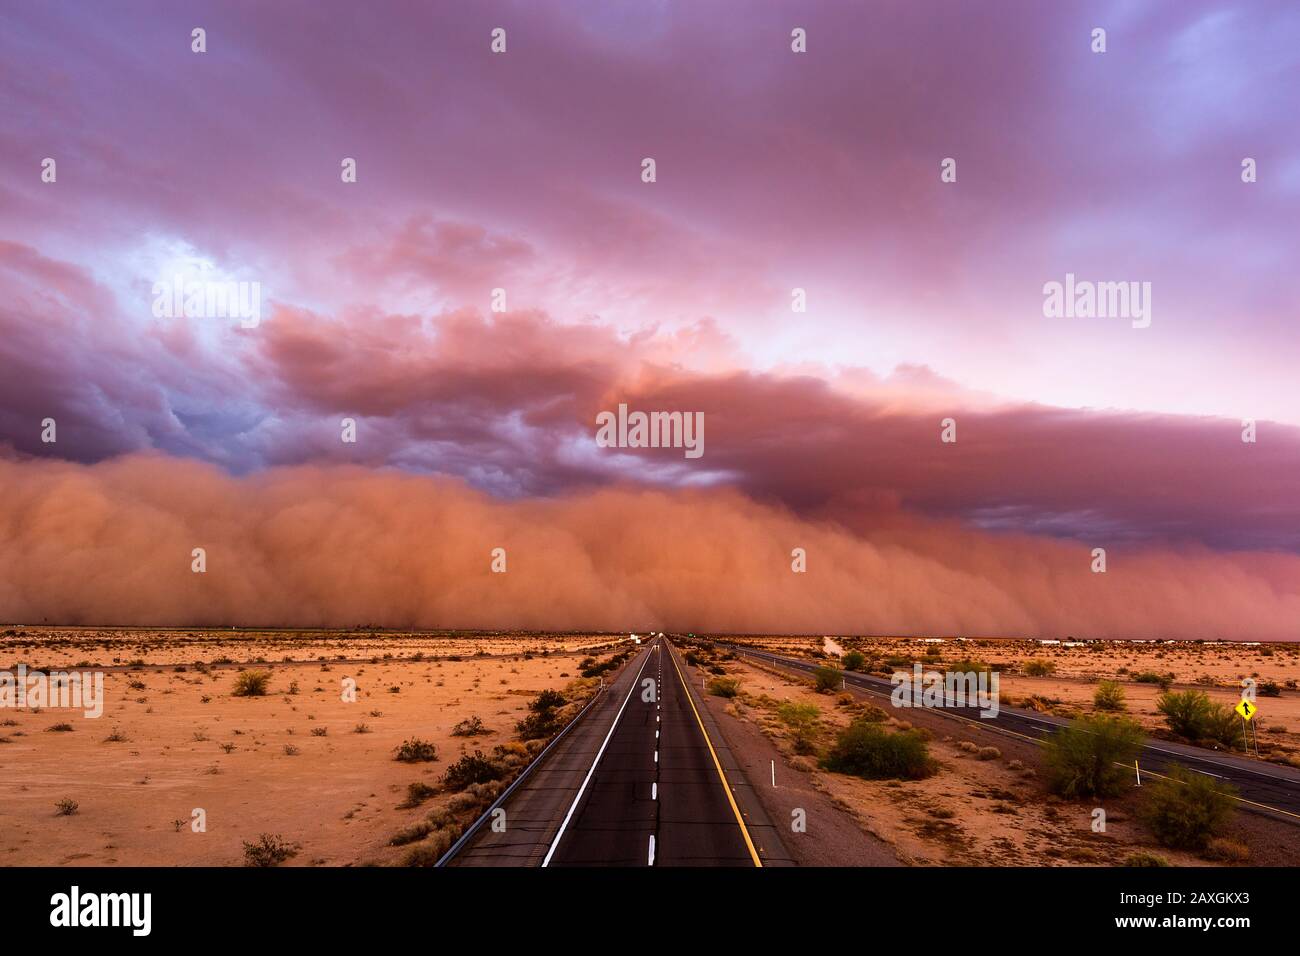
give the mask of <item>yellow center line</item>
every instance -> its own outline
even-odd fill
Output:
[[[734,814],[755,867],[763,866],[726,778],[706,728],[694,703],[691,693],[676,659],[676,655],[670,650],[670,655],[689,704],[706,742],[716,770],[731,808]]]

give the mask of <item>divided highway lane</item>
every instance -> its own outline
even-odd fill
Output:
[[[704,726],[712,722],[687,688],[685,674],[667,642],[656,639],[631,660],[584,716],[504,802],[505,828],[498,832],[484,825],[447,864],[457,866],[762,866],[762,859],[723,769],[738,773],[723,743],[711,739]],[[761,811],[756,822],[763,837],[763,853],[774,853],[777,863],[789,862]]]
[[[657,653],[646,647],[625,665],[622,671],[609,683],[588,712],[557,745],[530,777],[526,779],[501,807],[505,812],[504,829],[498,832],[486,825],[450,862],[450,866],[540,866],[550,849],[569,809],[583,786],[616,720],[624,705],[631,706],[630,692],[635,691]]]
[[[1237,789],[1239,802],[1252,809],[1292,822],[1300,823],[1300,772],[1291,768],[1165,741],[1147,744],[1141,752],[1140,765],[1143,772],[1165,773],[1171,763],[1179,763],[1188,768],[1229,782]],[[978,708],[944,708],[936,712],[967,720],[994,730],[1037,741],[1047,738],[1069,722],[1058,717],[1010,708],[1003,705],[995,718],[980,718]],[[738,655],[805,672],[812,672],[820,664],[728,644]],[[859,673],[845,672],[846,684],[888,699],[894,687],[889,680]]]
[[[565,825],[558,832],[546,865],[731,866],[761,866],[760,861],[685,686],[683,676],[666,641],[652,643],[652,658],[612,734],[604,754],[593,765],[589,784],[573,803]],[[655,679],[655,699],[646,700],[643,682],[646,676]]]

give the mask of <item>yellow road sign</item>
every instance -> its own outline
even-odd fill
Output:
[[[1245,720],[1250,721],[1258,710],[1257,705],[1247,699],[1242,699],[1234,709]]]

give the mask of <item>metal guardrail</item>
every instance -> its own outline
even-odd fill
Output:
[[[446,866],[474,837],[493,815],[544,760],[549,754],[602,696],[608,685],[603,684],[583,707],[565,726],[533,759],[475,821],[471,824],[434,865],[436,869]]]

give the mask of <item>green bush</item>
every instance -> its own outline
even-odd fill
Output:
[[[236,677],[232,695],[239,697],[265,696],[271,676],[269,672],[261,670],[251,670],[249,671],[241,671]]]
[[[1099,684],[1094,694],[1094,707],[1100,711],[1122,711],[1126,709],[1124,689],[1118,681],[1103,680]]]
[[[937,769],[937,764],[929,755],[927,745],[923,735],[913,730],[890,733],[879,724],[859,719],[852,723],[840,733],[834,745],[822,759],[821,766],[830,771],[872,779],[922,779],[932,775]]]
[[[1155,854],[1144,852],[1137,852],[1129,855],[1122,864],[1127,867],[1168,867],[1169,865],[1165,859]]]
[[[819,708],[815,705],[787,701],[780,704],[777,712],[779,718],[790,730],[795,751],[800,754],[809,754],[813,752],[815,736],[818,728],[820,716]]]
[[[815,688],[819,693],[834,690],[840,687],[842,679],[842,674],[838,669],[824,665],[816,668],[812,674]]]
[[[844,669],[848,671],[861,671],[866,663],[866,657],[860,652],[855,650],[851,650],[841,656],[841,663]]]
[[[1126,717],[1098,715],[1076,719],[1049,738],[1044,744],[1044,761],[1049,789],[1069,799],[1094,796],[1110,796],[1121,792],[1127,773],[1142,745],[1143,735],[1140,725]]]
[[[739,679],[731,677],[715,677],[707,683],[708,694],[730,699],[736,697],[739,691]]]
[[[1146,671],[1134,675],[1133,680],[1139,683],[1145,683],[1156,684],[1160,686],[1162,690],[1167,690],[1172,683],[1174,675],[1171,673],[1162,674],[1154,671]]]
[[[1219,835],[1232,817],[1234,789],[1229,784],[1221,784],[1209,775],[1192,772],[1177,764],[1172,764],[1166,777],[1145,787],[1145,801],[1141,810],[1141,818],[1163,846],[1180,849],[1204,850],[1212,839]]]
[[[1244,731],[1241,719],[1230,706],[1217,704],[1212,707],[1209,718],[1207,739],[1230,749],[1242,749],[1245,744]]]
[[[1032,659],[1024,663],[1023,668],[1024,675],[1035,677],[1042,677],[1049,676],[1056,671],[1056,663],[1041,659]]]
[[[1205,692],[1196,690],[1179,692],[1166,691],[1157,699],[1157,708],[1165,717],[1167,724],[1174,733],[1191,741],[1214,741],[1230,748],[1239,746],[1242,739],[1240,720],[1228,706],[1213,703]]]

